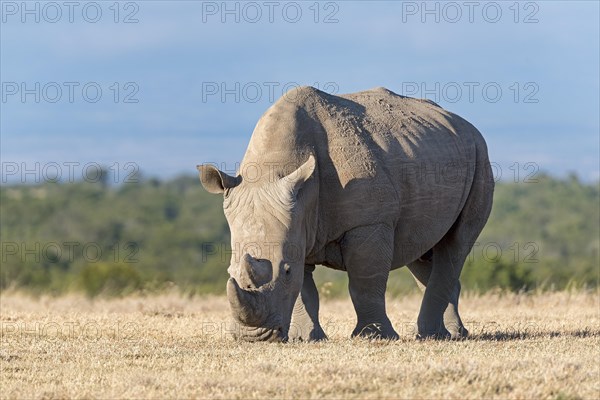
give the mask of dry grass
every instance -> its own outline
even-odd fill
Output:
[[[473,336],[470,340],[455,342],[415,341],[413,330],[420,299],[414,296],[388,302],[389,315],[402,338],[396,342],[371,341],[347,338],[355,323],[350,301],[327,301],[322,306],[322,322],[331,339],[325,343],[255,344],[234,342],[220,326],[226,326],[228,308],[224,298],[183,298],[173,295],[146,298],[134,297],[117,300],[99,300],[92,302],[80,297],[46,298],[35,300],[15,294],[3,294],[1,298],[1,370],[0,393],[2,398],[363,398],[541,398],[561,399],[600,397],[600,325],[599,296],[597,292],[584,294],[505,295],[465,296],[462,302],[463,317]]]

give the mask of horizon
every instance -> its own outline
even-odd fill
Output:
[[[58,170],[61,174],[59,178],[53,161],[52,166],[44,171],[44,167],[41,163],[36,170],[25,171],[19,167],[14,171],[11,162],[8,169],[4,164],[1,177],[0,187],[12,187],[27,186],[34,187],[46,184],[61,184],[96,183],[116,188],[132,184],[142,184],[157,181],[162,184],[172,182],[181,179],[198,179],[198,172],[192,173],[183,171],[173,175],[167,176],[152,175],[139,168],[139,165],[130,165],[126,167],[114,164],[112,166],[99,164],[94,162],[82,165],[77,168],[73,165],[64,165]],[[573,179],[586,186],[600,186],[600,177],[595,180],[586,180],[574,171],[568,171],[563,175],[557,175],[545,170],[537,169],[531,167],[526,171],[508,167],[505,171],[498,163],[491,162],[494,183],[507,184],[536,184],[541,179],[549,178],[556,181],[565,182]],[[100,169],[105,172],[105,181],[99,174]],[[123,173],[126,169],[128,173]],[[233,171],[223,171],[229,173]]]

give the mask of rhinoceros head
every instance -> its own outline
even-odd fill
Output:
[[[312,155],[294,172],[280,178],[263,180],[259,183],[246,181],[242,175],[232,177],[210,165],[199,166],[200,179],[207,192],[224,194],[224,210],[231,232],[232,256],[228,270],[230,277],[227,283],[227,294],[234,320],[234,336],[251,341],[266,340],[277,341],[286,340],[290,325],[292,311],[303,282],[306,247],[311,238],[307,224],[307,214],[315,214],[316,184],[308,180],[315,174],[316,164],[315,159]]]

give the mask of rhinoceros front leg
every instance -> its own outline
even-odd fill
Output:
[[[319,307],[319,299],[318,292],[312,274],[315,269],[315,265],[305,265],[303,286],[295,304],[292,316],[291,324],[288,336],[290,340],[316,341],[327,339],[318,319]]]
[[[349,291],[357,316],[357,324],[351,336],[360,336],[383,339],[398,339],[398,335],[395,331],[386,313],[385,302],[385,295],[388,276],[391,267],[393,248],[393,230],[388,226],[382,224],[378,225],[366,226],[356,228],[346,233],[343,240],[342,253],[344,264],[349,276]]]
[[[450,334],[453,339],[463,338],[468,336],[468,331],[464,326],[458,312],[458,303],[461,289],[460,282],[457,280],[448,305],[443,315],[443,323],[445,328]],[[417,260],[407,265],[421,290],[425,292],[432,270],[432,260],[425,261]]]

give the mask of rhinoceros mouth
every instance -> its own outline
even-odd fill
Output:
[[[228,281],[227,288],[227,295],[230,305],[233,317],[244,325],[251,327],[256,327],[277,326],[273,323],[269,323],[269,306],[268,304],[270,293],[266,288],[266,285],[261,288],[253,290],[246,290],[241,288],[235,278],[231,277]]]
[[[237,329],[234,330],[233,336],[237,339],[252,342],[287,342],[288,338],[281,327],[275,327],[271,328],[267,327],[248,327],[237,323]]]

